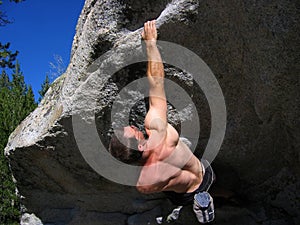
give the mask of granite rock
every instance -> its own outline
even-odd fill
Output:
[[[159,40],[175,43],[190,50],[199,56],[211,69],[223,92],[227,111],[226,134],[220,151],[212,164],[218,176],[216,186],[230,190],[237,201],[216,204],[216,224],[256,224],[296,224],[299,219],[299,184],[300,166],[299,142],[300,138],[299,113],[299,6],[297,1],[247,1],[235,0],[230,3],[217,1],[179,0],[128,1],[118,0],[86,0],[78,21],[72,47],[70,63],[65,73],[55,80],[36,110],[23,121],[11,135],[5,151],[10,163],[26,212],[35,214],[45,224],[136,224],[159,212],[167,200],[162,194],[144,195],[137,192],[133,186],[122,185],[105,178],[89,163],[82,153],[79,139],[89,138],[92,134],[81,129],[82,135],[75,135],[79,127],[74,127],[74,119],[79,116],[83,125],[95,123],[95,132],[103,143],[104,148],[108,146],[113,124],[121,126],[125,113],[130,111],[129,122],[141,128],[147,107],[147,100],[138,83],[132,90],[124,90],[126,98],[120,99],[116,94],[133,81],[144,77],[146,66],[143,46],[140,35],[143,24],[146,20],[157,18]],[[200,137],[186,136],[196,149],[195,154],[200,157],[209,141],[212,125],[210,108],[202,88],[193,79],[194,74],[166,63],[166,77],[183,88],[190,97],[196,108],[187,105],[179,109],[170,103],[176,96],[170,99],[168,119],[180,132],[182,123],[198,123],[194,114],[198,111],[201,128]],[[190,208],[185,208],[177,224],[197,224]],[[123,108],[111,117],[113,103]],[[95,140],[91,136],[86,148],[93,146]],[[137,63],[130,64],[140,57],[144,58]]]

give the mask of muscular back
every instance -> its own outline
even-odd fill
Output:
[[[202,169],[198,159],[193,154],[186,144],[185,144],[179,140],[179,136],[175,128],[168,124],[164,134],[155,131],[153,132],[149,132],[150,135],[147,143],[152,147],[145,149],[147,156],[137,185],[139,191],[146,193],[160,192],[163,191],[188,192],[194,191],[200,184],[202,180]],[[155,137],[151,137],[152,135],[165,136],[163,140]],[[157,145],[149,143],[154,140],[159,140]]]

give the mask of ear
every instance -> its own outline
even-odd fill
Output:
[[[138,144],[138,150],[140,151],[144,151],[144,146],[142,144]]]

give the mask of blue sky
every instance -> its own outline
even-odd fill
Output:
[[[84,0],[27,0],[17,4],[8,0],[3,0],[3,4],[0,7],[7,15],[9,19],[13,20],[13,23],[0,28],[0,41],[2,44],[10,42],[10,50],[14,51],[18,50],[19,54],[17,58],[20,64],[26,83],[31,85],[36,99],[40,96],[37,91],[41,89],[41,85],[47,73],[54,71],[50,66],[50,62],[55,63],[55,55],[61,56],[66,66],[69,64],[71,48],[77,22],[79,16],[84,4]]]

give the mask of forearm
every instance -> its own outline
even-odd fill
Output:
[[[164,69],[161,56],[156,44],[156,41],[152,41],[146,41],[147,56],[148,60],[147,75],[155,78],[156,77],[163,78],[164,76]]]
[[[161,56],[155,41],[150,41],[152,42],[146,42],[147,54],[148,59],[147,74],[148,79],[150,87],[149,90],[150,104],[151,106],[155,105],[160,108],[165,105],[166,97],[165,98],[164,81],[164,69]]]

